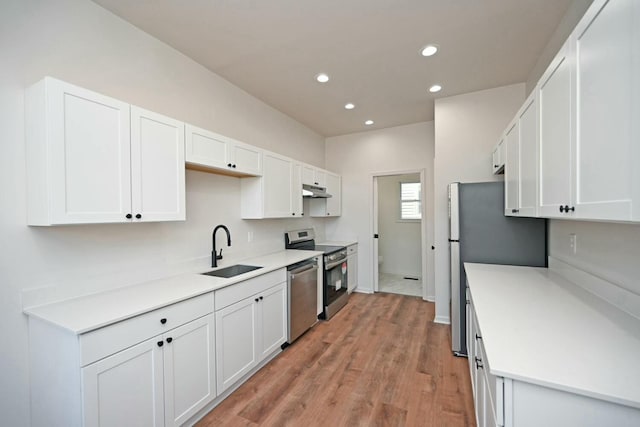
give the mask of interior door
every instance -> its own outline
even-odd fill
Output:
[[[379,266],[378,262],[379,256],[379,249],[378,242],[379,244],[378,225],[379,218],[378,207],[379,200],[378,189],[378,178],[374,176],[373,179],[373,227],[372,231],[373,235],[372,247],[373,257],[372,255],[373,275],[373,292],[379,292]]]

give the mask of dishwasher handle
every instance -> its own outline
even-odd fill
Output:
[[[312,264],[308,265],[302,266],[296,269],[289,272],[291,279],[295,279],[295,275],[312,271],[318,270],[318,266],[315,264]]]

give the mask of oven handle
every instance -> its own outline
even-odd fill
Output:
[[[334,261],[336,262],[329,263],[325,265],[325,270],[329,270],[339,265],[340,265],[347,260],[347,257],[345,257],[338,260]]]

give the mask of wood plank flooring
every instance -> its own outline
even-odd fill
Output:
[[[434,305],[416,297],[388,294],[352,294],[348,305],[329,321],[319,323],[257,373],[198,423],[198,427],[219,426],[350,426],[416,426],[457,427],[476,426],[467,359],[454,357],[451,352],[449,326],[433,323]]]

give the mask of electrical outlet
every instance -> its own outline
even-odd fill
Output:
[[[570,248],[573,254],[576,254],[577,252],[577,238],[576,234],[573,233],[569,235],[569,242]]]

